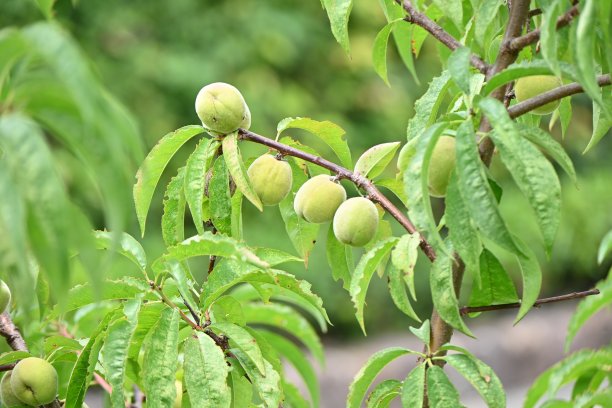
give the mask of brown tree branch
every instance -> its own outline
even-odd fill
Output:
[[[552,303],[570,300],[583,298],[588,296],[601,294],[597,288],[580,292],[573,292],[568,294],[539,299],[534,303],[533,307],[538,307],[544,304]],[[496,305],[478,306],[473,307],[465,306],[460,309],[460,314],[464,316],[470,313],[508,309],[519,308],[521,305],[521,301],[512,303]]]
[[[257,134],[240,128],[239,133],[241,139],[264,145],[276,150],[286,156],[293,156],[315,164],[319,166],[334,172],[339,179],[347,179],[363,190],[371,200],[378,203],[390,214],[410,233],[419,233],[421,238],[420,247],[428,258],[433,262],[436,257],[435,252],[424,236],[420,234],[412,223],[386,196],[382,194],[370,180],[339,165],[318,156],[313,155],[263,136]]]
[[[423,13],[417,11],[410,0],[394,0],[401,5],[408,14],[405,18],[406,21],[421,27],[427,31],[439,41],[453,51],[463,45],[438,24]],[[470,58],[471,64],[481,72],[486,73],[488,69],[488,65],[478,56],[473,53]]]
[[[583,87],[577,83],[571,83],[559,87],[516,104],[507,109],[511,118],[515,118],[520,116],[548,103],[579,93],[584,92]],[[600,75],[597,78],[598,85],[602,87],[612,85],[612,80],[610,74]]]
[[[529,45],[537,42],[540,38],[541,30],[538,28],[524,35],[514,38],[509,45],[510,49],[517,52]],[[557,19],[556,28],[559,29],[563,27],[568,25],[579,13],[578,5],[574,5],[565,13]]]

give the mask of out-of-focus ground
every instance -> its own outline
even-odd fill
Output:
[[[507,392],[508,408],[521,407],[526,391],[538,375],[565,356],[564,352],[565,332],[576,305],[573,303],[550,305],[531,311],[516,327],[512,325],[516,311],[491,312],[474,320],[468,324],[478,339],[472,339],[459,333],[454,336],[454,343],[468,348],[471,352],[491,366],[500,378]],[[347,342],[330,341],[326,343],[326,367],[318,368],[321,390],[321,407],[326,408],[344,407],[346,394],[353,377],[372,354],[386,347],[399,346],[420,350],[421,346],[413,335],[399,332],[378,336],[371,334],[362,340]],[[571,350],[587,347],[595,348],[608,344],[612,341],[612,310],[606,310],[593,317],[577,335]],[[462,397],[462,401],[467,408],[486,407],[475,390],[449,368],[450,374]],[[379,379],[396,378],[403,379],[416,362],[414,356],[407,356],[394,361],[380,374]],[[103,408],[100,390],[93,389],[88,396],[87,402],[91,408]],[[297,384],[305,392],[297,375],[287,366],[289,379]]]

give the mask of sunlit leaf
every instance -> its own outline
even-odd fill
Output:
[[[116,238],[114,233],[106,231],[93,231],[98,248],[114,250],[124,256],[138,266],[141,271],[145,271],[147,266],[147,261],[145,252],[141,244],[132,236],[126,233],[119,234],[119,241],[115,242]]]
[[[353,0],[322,0],[323,3],[328,15],[332,32],[335,38],[347,54],[350,54],[349,38],[348,31],[348,23],[353,4]]]
[[[485,248],[481,253],[479,263],[480,267],[481,287],[473,285],[469,301],[469,306],[484,306],[518,302],[518,296],[514,284],[502,265],[492,253]]]
[[[400,396],[402,385],[401,381],[393,379],[389,379],[381,382],[371,392],[366,401],[366,408],[387,408],[392,400]]]
[[[237,188],[255,207],[261,211],[263,211],[263,206],[258,196],[252,186],[248,177],[247,172],[238,147],[238,133],[234,132],[225,136],[222,141],[223,155],[227,168]]]

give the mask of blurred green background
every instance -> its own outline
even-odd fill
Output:
[[[136,118],[148,151],[165,133],[184,125],[198,123],[193,106],[198,89],[211,82],[222,81],[231,83],[241,90],[251,109],[253,120],[252,131],[274,137],[277,122],[286,117],[301,116],[334,121],[346,130],[354,158],[374,144],[405,139],[406,123],[413,113],[413,102],[425,91],[428,81],[440,72],[437,43],[428,38],[416,63],[420,84],[416,83],[403,66],[394,48],[389,47],[389,89],[374,72],[371,62],[372,45],[377,32],[386,22],[377,1],[356,2],[350,24],[352,55],[347,57],[331,35],[327,18],[318,1],[277,0],[175,1],[134,0],[129,2],[116,0],[72,2],[61,0],[56,5],[56,19],[73,35],[93,63],[102,83],[124,103]],[[540,253],[544,272],[543,295],[588,288],[605,275],[608,266],[596,266],[596,249],[600,239],[612,226],[612,167],[609,159],[612,143],[607,137],[592,153],[581,155],[591,133],[591,104],[586,98],[574,97],[574,116],[563,144],[575,162],[579,178],[578,186],[572,185],[562,173],[564,202],[562,226],[551,258]],[[359,334],[349,297],[339,281],[334,283],[325,259],[324,226],[306,271],[295,267],[291,271],[312,282],[315,292],[322,296],[334,325],[329,332],[333,336],[354,336]],[[540,236],[530,210],[499,163],[493,163],[492,174],[504,188],[503,208],[512,228],[536,248],[540,246]],[[245,233],[248,244],[272,246],[292,252],[277,207],[268,207],[262,214],[249,204],[245,204]],[[369,333],[403,328],[412,323],[394,308],[386,290],[386,280],[373,279],[367,299],[366,321]],[[102,212],[96,199],[78,177],[79,169],[66,158],[59,157],[72,193],[97,223],[96,227],[104,228]],[[4,0],[0,5],[0,27],[22,26],[43,19],[31,0]],[[151,260],[163,250],[159,225],[163,190],[159,188],[154,198],[144,243]],[[425,319],[431,307],[425,265],[420,265],[416,273],[419,298],[416,311]],[[162,184],[173,175],[195,145],[195,141],[183,148],[166,172]],[[118,261],[109,273],[116,276],[135,273],[128,264]],[[249,158],[265,151],[260,146],[243,145],[243,154]],[[333,160],[333,155],[312,139],[300,136],[303,142],[314,146]],[[135,215],[127,232],[139,237]],[[520,277],[511,260],[504,260],[514,277]],[[205,262],[192,265],[203,275]],[[557,124],[552,131],[560,139]],[[439,212],[442,200],[434,202]],[[390,166],[389,175],[394,175],[394,166]],[[350,195],[357,193],[347,185]],[[196,234],[191,227],[186,234]]]

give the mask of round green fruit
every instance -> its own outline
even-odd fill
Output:
[[[250,166],[247,172],[252,185],[256,193],[264,205],[269,206],[275,205],[279,203],[287,196],[291,189],[292,185],[292,170],[290,166],[286,161],[280,160],[269,154],[264,154],[256,159]]]
[[[435,146],[431,156],[428,174],[428,185],[430,195],[434,197],[444,197],[450,178],[452,172],[455,166],[456,157],[455,150],[455,138],[448,136],[441,136]]]
[[[55,400],[58,392],[58,376],[56,370],[51,364],[44,360],[36,357],[30,357],[20,361],[13,370],[12,375],[10,380],[12,389],[16,397],[24,403],[34,406],[38,406],[48,404]]]
[[[228,134],[240,128],[247,129],[251,126],[251,117],[249,109],[242,95],[238,89],[231,85],[221,82],[210,84],[202,88],[197,95],[195,103],[195,109],[198,116],[206,128],[218,134]]]
[[[556,88],[562,85],[562,81],[558,77],[547,75],[536,75],[534,76],[524,77],[517,80],[514,89],[516,98],[518,102],[521,102]],[[531,113],[542,115],[552,113],[559,105],[561,101],[557,100],[532,110]]]
[[[332,220],[336,211],[342,202],[346,201],[346,192],[340,184],[333,181],[329,175],[318,175],[305,182],[300,188],[296,194],[294,202],[294,209],[297,215],[309,222],[314,223],[323,223]]]
[[[21,408],[28,407],[23,402],[16,397],[12,389],[11,384],[11,379],[12,371],[10,371],[5,374],[0,383],[0,393],[2,401],[3,406],[10,408]]]
[[[7,284],[2,280],[0,280],[0,313],[3,313],[7,308],[10,303],[11,299],[11,293],[9,288]]]
[[[341,204],[334,216],[333,223],[333,230],[337,239],[344,244],[359,247],[363,246],[372,240],[376,233],[379,221],[378,210],[373,202],[365,198],[359,197],[349,199]]]

